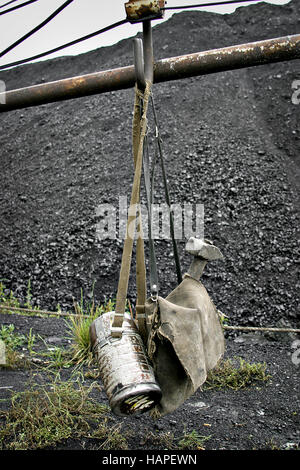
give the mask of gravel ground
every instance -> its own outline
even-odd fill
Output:
[[[156,85],[153,89],[162,136],[172,203],[204,204],[204,237],[211,239],[221,250],[226,260],[207,265],[203,277],[203,282],[218,308],[228,316],[231,325],[299,327],[299,255],[298,238],[299,216],[299,188],[300,106],[292,103],[292,83],[300,78],[298,60]],[[53,310],[59,304],[63,310],[72,308],[73,298],[79,299],[82,291],[85,299],[100,302],[116,293],[123,240],[100,240],[96,238],[97,207],[105,202],[118,208],[119,196],[130,196],[132,177],[131,134],[133,91],[128,90],[2,114],[0,193],[0,277],[16,296],[25,300],[29,279],[34,305]],[[140,438],[149,425],[181,432],[183,423],[200,430],[207,421],[213,438],[207,441],[207,449],[262,449],[273,439],[282,447],[288,442],[299,443],[299,368],[291,360],[293,337],[272,338],[232,333],[227,335],[227,356],[240,355],[252,361],[266,361],[273,377],[272,384],[264,389],[239,392],[198,392],[172,416],[151,425],[148,416],[129,421],[136,431],[132,447],[142,446]],[[232,15],[192,12],[177,13],[166,23],[155,25],[153,32],[155,59],[237,44],[299,33],[300,4],[294,0],[283,7],[263,3],[239,9]],[[132,40],[124,40],[116,45],[73,57],[66,57],[17,68],[0,74],[9,89],[132,64]],[[177,284],[170,240],[156,240],[161,295],[166,295]],[[183,271],[189,267],[190,259],[184,251],[186,239],[180,239],[179,248]],[[164,202],[162,180],[157,172],[155,203]],[[133,273],[129,286],[129,299],[135,303],[135,277]],[[47,334],[50,323],[38,326]],[[15,380],[1,372],[1,380]],[[153,123],[150,115],[149,126],[153,132]],[[21,380],[16,372],[16,383]]]

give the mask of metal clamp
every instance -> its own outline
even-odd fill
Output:
[[[127,20],[131,23],[136,23],[148,20],[163,19],[164,15],[165,0],[130,0],[125,4],[125,8],[127,17]]]
[[[156,285],[154,283],[151,287],[151,299],[153,302],[157,302],[158,300],[158,289]]]

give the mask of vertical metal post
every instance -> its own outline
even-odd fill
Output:
[[[152,35],[151,20],[147,20],[143,22],[143,44],[144,52],[145,76],[145,80],[149,81],[153,84],[153,69],[154,65],[153,50]]]

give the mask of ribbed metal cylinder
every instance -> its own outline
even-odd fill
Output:
[[[114,312],[110,312],[102,315],[95,320],[91,326],[90,333],[93,351],[98,363],[100,375],[108,397],[111,409],[116,415],[125,416],[144,412],[148,411],[160,401],[161,397],[161,391],[156,381],[152,367],[146,353],[142,339],[131,317],[124,314],[123,331],[121,338],[113,338],[110,330]]]

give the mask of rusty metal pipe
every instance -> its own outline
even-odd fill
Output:
[[[130,66],[116,69],[79,76],[18,89],[6,92],[0,94],[0,113],[13,110],[72,99],[124,89],[134,87],[135,79],[134,67]]]
[[[164,59],[154,63],[154,77],[153,82],[157,83],[220,72],[284,61],[300,59],[300,34],[283,37],[217,49]],[[135,73],[134,66],[124,67],[71,78],[0,93],[0,113],[33,106],[87,96],[105,93],[111,91],[132,88],[135,84]]]

